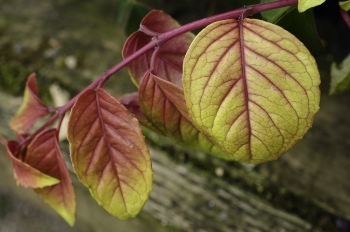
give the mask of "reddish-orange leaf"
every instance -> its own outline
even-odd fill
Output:
[[[36,169],[22,161],[20,157],[23,156],[23,151],[18,149],[18,143],[15,141],[8,141],[6,146],[7,148],[7,155],[11,158],[14,175],[15,178],[23,187],[38,188],[55,185],[55,184],[59,183],[59,180],[55,178],[45,174]]]
[[[65,219],[69,225],[73,226],[75,219],[75,196],[69,173],[62,156],[59,148],[57,134],[57,129],[50,129],[38,135],[28,146],[26,155],[24,161],[31,166],[50,176],[59,179],[60,183],[52,186],[34,189],[36,193],[40,195],[47,203]]]
[[[89,188],[92,195],[99,204],[112,214],[122,219],[136,216],[143,206],[147,199],[152,186],[152,172],[149,152],[137,120],[133,116],[121,103],[103,89],[98,89],[97,91],[89,90],[82,94],[77,101],[72,109],[69,122],[68,131],[68,139],[70,143],[71,157],[75,171],[80,180]]]
[[[141,111],[152,125],[154,127],[163,134],[173,140],[173,141],[189,148],[211,153],[223,158],[224,158],[222,151],[200,132],[192,123],[189,118],[185,103],[183,90],[179,87],[169,82],[162,79],[150,72],[147,72],[143,80],[139,89],[140,107]]]
[[[23,103],[22,104],[15,115],[10,122],[10,125],[13,130],[20,134],[26,134],[32,127],[39,118],[46,116],[49,112],[47,106],[41,101],[39,97],[37,83],[36,78],[36,74],[32,73],[29,77],[27,81],[25,90],[24,95]]]
[[[187,33],[168,41],[160,46],[157,56],[154,62],[156,65],[154,69],[158,76],[175,84],[175,85],[182,86],[181,80],[182,76],[182,65],[185,54],[190,44],[194,37],[193,33]],[[130,36],[126,42],[123,49],[123,57],[125,58],[129,56],[152,40],[153,36],[176,28],[180,26],[176,20],[163,12],[154,10],[144,17],[141,23],[141,29]],[[151,50],[130,63],[128,66],[130,75],[136,86],[139,86],[144,75],[150,68],[151,58],[154,51]],[[150,32],[148,35],[146,31]]]
[[[152,125],[142,113],[140,110],[139,99],[137,91],[136,93],[128,94],[118,98],[119,102],[125,106],[137,119],[141,125],[150,129],[160,134],[162,134],[162,132],[161,132]]]
[[[126,107],[130,112],[134,114],[134,115],[138,120],[141,124],[146,123],[147,123],[147,120],[142,113],[141,113],[139,104],[138,93],[136,92],[134,93],[121,96],[123,97],[118,98],[118,101]]]

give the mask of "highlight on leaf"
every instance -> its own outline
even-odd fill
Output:
[[[75,221],[75,207],[76,207],[74,190],[71,181],[68,170],[61,154],[58,143],[57,130],[55,129],[49,129],[36,136],[35,138],[28,146],[24,161],[41,172],[46,174],[59,180],[60,181],[57,185],[33,189],[39,195],[56,211],[60,214],[69,225],[73,226]]]
[[[182,76],[182,64],[184,56],[190,44],[194,37],[193,33],[185,33],[168,41],[160,46],[159,51],[154,61],[157,64],[154,69],[158,76],[179,86],[182,86],[181,80]],[[122,52],[124,59],[137,51],[153,39],[153,37],[160,33],[166,32],[180,26],[177,21],[172,18],[168,15],[161,11],[154,10],[147,14],[142,21],[140,30],[132,34],[125,43]],[[133,61],[128,64],[128,68],[131,78],[136,86],[139,86],[145,73],[150,69],[151,58],[154,50],[150,50]]]
[[[70,145],[71,158],[76,173],[81,182],[88,187],[92,195],[97,202],[110,213],[122,219],[136,216],[142,208],[147,199],[152,187],[152,171],[149,151],[142,134],[138,122],[128,110],[117,100],[103,89],[100,88],[96,91],[90,89],[83,93],[78,99],[71,111],[68,129],[68,138]]]
[[[23,161],[25,154],[25,150],[21,150],[18,143],[15,141],[8,141],[6,146],[8,155],[12,161],[12,165],[14,177],[18,183],[24,187],[28,188],[41,188],[58,184],[60,181],[55,178],[45,174],[33,167]]]
[[[245,19],[241,21],[231,20],[218,21],[210,25],[200,32],[191,45],[185,57],[183,83],[186,102],[190,117],[195,125],[215,143],[224,150],[229,159],[250,163],[257,163],[276,159],[292,147],[306,132],[311,126],[315,115],[319,108],[320,95],[319,88],[320,80],[317,66],[313,57],[303,44],[294,36],[278,26],[257,19]]]
[[[300,13],[305,11],[316,6],[320,5],[326,1],[327,0],[298,0],[298,10]]]
[[[348,11],[350,10],[350,0],[345,0],[347,1],[339,1],[339,5],[343,10]]]
[[[32,73],[28,78],[25,89],[23,102],[15,115],[10,122],[10,125],[13,130],[20,134],[26,134],[30,130],[37,120],[47,115],[49,111],[46,105],[40,100],[38,90],[36,78],[36,73]]]

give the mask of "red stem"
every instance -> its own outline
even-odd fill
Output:
[[[343,19],[349,28],[350,28],[350,17],[348,13],[348,12],[341,8],[340,7],[340,12]]]
[[[92,83],[82,91],[63,106],[58,108],[57,112],[43,125],[36,131],[25,139],[21,144],[22,145],[30,141],[34,137],[55,121],[59,117],[63,117],[65,113],[72,107],[80,96],[87,90],[102,86],[102,84],[106,81],[114,74],[125,66],[132,61],[145,53],[150,50],[175,37],[185,33],[191,31],[204,27],[214,22],[227,19],[237,18],[244,13],[248,14],[244,16],[247,16],[264,11],[298,4],[298,0],[280,0],[278,1],[265,3],[248,6],[224,13],[213,16],[189,23],[172,30],[155,36],[153,40],[137,51],[101,75]]]

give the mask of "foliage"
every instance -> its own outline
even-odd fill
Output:
[[[56,108],[47,107],[40,99],[34,73],[28,78],[21,107],[9,124],[18,136],[18,141],[0,140],[7,148],[8,155],[12,161],[15,179],[21,186],[32,188],[72,226],[75,219],[75,198],[72,184],[58,145],[58,134],[64,116],[71,109],[68,134],[72,164],[79,179],[90,191],[95,200],[110,213],[122,219],[136,216],[144,205],[152,188],[152,172],[150,155],[139,124],[157,132],[188,148],[203,151],[224,159],[250,163],[258,163],[276,159],[296,144],[312,125],[313,119],[319,109],[320,95],[320,78],[314,55],[320,53],[322,49],[313,20],[312,7],[322,4],[325,1],[287,0],[268,2],[262,0],[260,4],[248,6],[193,22],[182,26],[170,16],[161,11],[152,10],[142,19],[139,29],[130,35],[123,48],[123,61],[112,68],[63,106]],[[104,83],[115,73],[127,65],[132,82],[138,87],[138,92],[117,99],[103,89]],[[122,8],[125,12],[119,19],[128,33],[133,26],[128,19],[131,14],[144,14],[145,6],[133,2],[123,1]],[[335,89],[348,90],[348,68],[345,64],[343,70],[339,71],[345,78],[337,77]],[[36,130],[32,129],[37,120],[49,114],[50,118]],[[265,21],[247,17],[260,12]],[[349,22],[349,16],[341,10],[344,20]],[[204,27],[197,36],[190,32]],[[50,128],[51,124],[58,120],[57,128]],[[346,9],[346,3],[341,2],[341,6]]]

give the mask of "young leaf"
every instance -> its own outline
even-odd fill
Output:
[[[154,69],[158,76],[175,84],[181,87],[182,69],[182,64],[184,56],[190,44],[194,37],[193,33],[186,33],[168,41],[160,46],[160,49],[155,61],[156,65]],[[122,51],[124,59],[129,56],[152,40],[152,39],[156,34],[165,32],[180,26],[177,21],[161,11],[152,10],[142,21],[141,24],[141,28],[155,34],[150,36],[141,30],[140,30],[132,34],[127,40],[124,45],[123,52]],[[132,79],[136,86],[139,86],[145,73],[150,69],[151,58],[154,51],[150,51],[131,62],[128,66],[129,72]]]
[[[42,188],[37,188],[33,190],[38,194],[56,211],[66,220],[68,224],[72,226],[75,220],[75,196],[69,173],[62,156],[59,148],[57,134],[57,129],[49,129],[38,135],[28,146],[24,161],[31,166],[44,173],[61,181],[60,183],[55,185]]]
[[[343,10],[348,11],[350,10],[350,0],[346,0],[348,1],[339,1],[339,5]]]
[[[186,102],[193,123],[233,159],[238,161],[256,163],[276,159],[294,145],[306,132],[312,126],[313,118],[319,108],[320,95],[319,88],[320,80],[317,66],[314,59],[304,45],[291,34],[277,26],[260,20],[246,19],[242,21],[226,20],[217,22],[210,25],[200,32],[191,45],[185,57],[183,85]]]
[[[338,67],[336,63],[332,63],[331,68],[331,78],[330,95],[334,95],[337,94],[342,93],[349,90],[350,88],[350,55],[348,55]]]
[[[40,99],[38,93],[38,89],[36,79],[36,74],[32,73],[29,77],[27,81],[25,90],[24,95],[23,103],[22,104],[15,115],[10,122],[10,125],[13,130],[20,134],[26,134],[32,127],[39,118],[46,116],[49,112],[48,108],[45,105]]]
[[[227,158],[219,148],[215,145],[194,126],[190,120],[184,98],[183,90],[179,87],[169,82],[158,77],[151,72],[147,72],[144,77],[139,90],[140,109],[141,111],[152,125],[154,127],[164,135],[171,139],[175,142],[189,148],[206,152],[208,152],[221,158]]]
[[[19,150],[18,147],[19,144],[15,141],[8,141],[6,146],[8,155],[12,161],[12,165],[15,179],[24,187],[35,188],[40,188],[54,185],[60,182],[59,180],[43,173],[22,161],[21,158],[23,151]]]
[[[70,143],[71,158],[75,171],[81,182],[88,187],[95,200],[110,213],[122,219],[136,216],[145,203],[151,190],[152,184],[152,172],[149,151],[139,126],[138,122],[125,107],[103,89],[98,89],[97,91],[89,90],[82,94],[73,107],[70,117],[68,129],[68,139]]]
[[[298,3],[298,10],[300,13],[305,11],[316,6],[320,5],[326,1],[327,0],[299,0]]]

